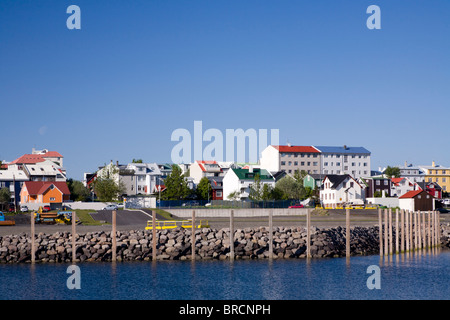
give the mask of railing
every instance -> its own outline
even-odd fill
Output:
[[[163,221],[156,221],[155,224],[155,229],[161,230],[166,229],[171,229],[179,227],[190,229],[192,228],[192,220],[165,220]],[[195,228],[208,228],[209,226],[208,220],[199,220],[199,221],[198,225],[195,225]],[[153,225],[151,220],[149,220],[145,229],[147,230],[151,230],[153,229]]]

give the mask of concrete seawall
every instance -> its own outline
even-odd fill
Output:
[[[234,210],[234,217],[269,217],[269,211],[272,210],[273,212],[273,216],[303,216],[307,214],[307,210],[311,210],[313,209],[301,208],[297,208],[293,209],[283,208],[264,209],[258,208],[239,208]],[[192,218],[192,211],[195,210],[195,216],[200,218],[207,217],[215,218],[220,217],[230,217],[230,213],[232,209],[208,209],[204,208],[196,209],[173,209],[169,208],[164,210],[178,217],[183,218]]]

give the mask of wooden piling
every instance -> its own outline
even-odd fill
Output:
[[[75,263],[76,261],[76,211],[73,211],[72,214],[72,262]]]
[[[405,230],[406,248],[407,253],[410,249],[410,245],[409,228],[409,210],[405,210]]]
[[[346,208],[346,257],[349,258],[350,256],[350,219],[350,209]]]
[[[191,231],[192,229],[191,238],[191,260],[193,261],[195,260],[196,252],[195,248],[196,238],[195,231],[196,227],[195,216],[195,210],[193,210],[192,213],[192,222]]]
[[[432,243],[431,242],[431,214],[429,210],[427,213],[428,222],[427,220],[427,247],[430,248],[431,248]]]
[[[401,238],[401,252],[404,252],[405,250],[405,218],[404,209],[402,209],[400,210],[401,220],[401,234],[400,232]]]
[[[269,259],[272,259],[273,257],[273,211],[271,208],[269,211]]]
[[[422,215],[422,243],[423,241],[422,246],[422,248],[426,249],[426,225],[425,221],[426,212],[423,212]]]
[[[231,210],[230,217],[230,237],[229,235],[230,243],[230,260],[233,261],[234,259],[234,210]]]
[[[414,218],[414,249],[417,250],[418,248],[418,225],[417,218],[418,212],[414,212],[413,214]]]
[[[385,236],[384,243],[384,255],[388,255],[389,250],[388,247],[388,238],[389,234],[388,229],[388,213],[387,209],[384,209],[384,238]]]
[[[382,209],[379,208],[378,211],[379,233],[379,249],[380,257],[383,256],[383,228]]]
[[[112,244],[112,260],[114,263],[117,259],[116,257],[117,245],[116,238],[117,234],[116,227],[116,220],[117,212],[118,211],[114,210],[112,212],[112,230],[111,234]]]
[[[389,254],[392,255],[393,253],[393,234],[392,217],[392,210],[390,207],[388,211],[389,215]]]
[[[306,254],[307,258],[311,258],[311,252],[310,248],[311,244],[310,245],[311,239],[311,229],[310,231],[311,226],[310,213],[310,209],[307,209],[307,245]]]
[[[398,253],[399,253],[400,250],[399,245],[399,214],[399,210],[397,207],[396,211],[395,222],[395,231],[396,241],[395,252]]]
[[[35,254],[36,250],[35,245],[35,221],[34,212],[31,212],[31,240],[31,262],[34,263],[35,263]]]
[[[151,211],[152,219],[152,261],[156,261],[157,257],[157,251],[156,247],[157,247],[156,228],[156,214],[155,210],[153,210]]]
[[[435,247],[435,215],[435,211],[432,211],[431,214],[431,247]]]
[[[422,231],[421,226],[422,228],[421,217],[421,211],[418,211],[417,216],[417,225],[418,239],[418,249],[421,250],[422,248]]]
[[[415,248],[412,247],[414,246],[413,239],[413,212],[411,211],[409,211],[409,215],[410,223],[409,228],[410,228],[409,232],[410,240],[410,249],[411,251]]]

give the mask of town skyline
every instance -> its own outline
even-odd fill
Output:
[[[214,128],[225,134],[226,129],[279,129],[279,145],[298,145],[363,146],[372,152],[371,169],[408,162],[419,165],[430,165],[432,161],[449,166],[450,150],[444,147],[449,109],[450,93],[447,89],[450,68],[448,35],[450,30],[445,13],[450,10],[450,3],[433,0],[433,5],[423,6],[420,1],[409,1],[407,5],[391,1],[301,2],[245,1],[196,1],[188,4],[151,1],[133,3],[79,0],[74,3],[1,1],[0,6],[0,38],[1,42],[0,103],[4,118],[0,131],[4,137],[0,150],[0,160],[11,161],[34,148],[56,150],[64,156],[68,176],[79,181],[84,172],[93,171],[111,160],[126,163],[137,157],[147,162],[170,163],[172,150],[176,143],[170,140],[172,133],[181,127],[194,134],[194,121],[202,121],[204,130]],[[81,29],[71,29],[66,26],[68,6],[73,4],[81,8]],[[366,11],[373,3],[381,8],[381,29],[369,29],[366,23],[370,15]]]

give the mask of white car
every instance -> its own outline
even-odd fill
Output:
[[[110,205],[105,206],[107,207],[102,208],[102,210],[118,210],[118,206],[114,204],[110,204]]]
[[[24,205],[23,204],[20,208],[20,211],[23,212],[28,212],[28,207]]]

